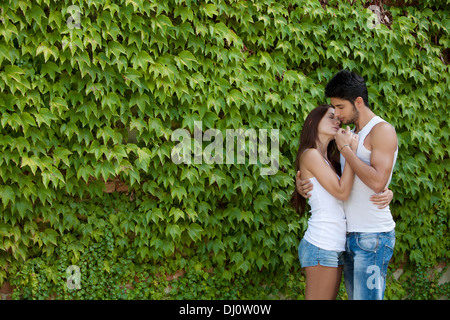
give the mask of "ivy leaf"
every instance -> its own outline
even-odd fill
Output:
[[[138,71],[130,68],[128,68],[126,72],[124,72],[123,76],[126,81],[131,81],[136,84],[139,88],[143,88],[143,84],[140,80],[140,79],[142,76],[141,72]]]
[[[230,107],[233,102],[238,108],[241,106],[241,102],[245,99],[243,95],[240,91],[236,89],[232,89],[228,94],[226,100],[227,98],[227,102]]]
[[[58,28],[59,29],[61,28],[62,16],[61,12],[57,10],[50,10],[48,21],[49,26],[50,25],[54,22]]]
[[[25,261],[27,256],[27,248],[24,243],[17,243],[16,241],[16,244],[12,246],[11,245],[11,249],[13,256],[15,259],[22,258],[22,261]]]
[[[132,185],[136,183],[139,184],[140,184],[140,176],[137,170],[132,170],[127,172],[130,178],[130,186],[134,186]]]
[[[30,126],[36,126],[36,123],[33,117],[27,112],[22,112],[21,117],[24,134],[26,134]]]
[[[260,55],[260,63],[266,66],[266,71],[267,71],[271,68],[274,63],[274,62],[271,56],[266,52],[261,52]]]
[[[143,259],[148,256],[149,256],[149,248],[146,246],[142,246],[137,249],[137,253],[140,255],[141,259]],[[108,268],[108,272],[109,274],[109,270]]]
[[[31,170],[33,174],[34,175],[35,175],[37,167],[41,167],[43,165],[41,161],[36,155],[32,155],[31,157],[24,155],[22,158],[21,168],[25,166],[28,166]]]
[[[143,169],[146,172],[148,172],[148,166],[152,157],[152,155],[151,151],[146,148],[141,148],[137,150],[138,158],[136,161],[136,164],[139,169]]]
[[[152,19],[152,29],[155,31],[160,31],[164,36],[166,33],[167,28],[172,27],[173,27],[173,25],[170,19],[165,15],[161,14],[156,17],[156,19]]]
[[[210,176],[210,182],[208,182],[212,185],[215,181],[220,188],[226,180],[226,177],[224,172],[220,170],[216,169],[214,169]]]
[[[61,117],[62,112],[69,109],[68,108],[67,101],[60,97],[54,97],[50,102],[50,109],[53,113],[56,109],[59,113]]]
[[[173,207],[170,209],[169,216],[174,217],[175,220],[173,221],[177,222],[180,218],[184,218],[184,212],[180,209]]]
[[[207,16],[211,18],[215,15],[218,15],[217,6],[214,4],[207,4],[203,6],[203,10]]]
[[[53,243],[51,244],[57,245],[57,242],[58,234],[55,230],[48,228],[43,232],[41,232],[41,238],[46,246],[49,243]]]
[[[178,224],[174,224],[172,225],[168,225],[166,228],[165,232],[168,237],[169,234],[172,238],[172,239],[176,240],[181,237],[181,233],[182,231],[179,225]]]
[[[26,199],[19,199],[12,204],[12,210],[13,212],[16,211],[18,212],[20,217],[23,218],[25,217],[27,210],[31,212],[33,211],[33,208],[30,202]]]
[[[177,197],[181,203],[184,197],[185,199],[187,196],[187,194],[186,189],[179,185],[176,185],[172,186],[171,194],[173,198]]]
[[[237,264],[242,263],[244,260],[243,256],[241,252],[234,252],[231,256],[231,261],[236,263]]]
[[[15,193],[13,189],[9,186],[0,186],[0,197],[2,198],[3,208],[5,209],[9,202],[12,204],[14,204],[15,200]]]
[[[80,256],[81,252],[82,254],[85,249],[84,246],[81,242],[82,241],[74,241],[68,245],[67,250],[72,253],[77,261],[79,260]],[[51,236],[46,239],[52,243],[53,237],[54,236]],[[56,235],[57,237],[57,234]],[[56,246],[56,243],[55,244]]]
[[[238,263],[237,264],[237,270],[241,270],[244,274],[250,269],[250,265],[251,266],[249,261],[243,261]]]
[[[240,208],[236,207],[230,207],[225,210],[224,213],[225,216],[229,218],[228,219],[231,223],[233,220],[240,221],[241,219],[241,212]]]
[[[198,173],[196,169],[195,168],[183,167],[182,170],[180,178],[181,182],[182,181],[187,178],[191,184],[195,181]]]
[[[7,76],[13,79],[18,82],[22,81],[20,75],[26,74],[25,73],[20,67],[13,65],[6,65],[5,68],[5,72]]]
[[[34,4],[31,9],[26,11],[25,16],[27,20],[30,24],[31,20],[30,18],[31,18],[36,21],[36,22],[40,27],[42,17],[46,17],[44,12],[40,6],[36,4]]]
[[[115,111],[116,108],[122,106],[119,96],[114,92],[109,92],[107,95],[102,98],[102,100],[101,104],[103,108],[105,105],[109,107],[111,111]]]
[[[254,202],[254,206],[257,211],[266,212],[268,212],[268,207],[271,203],[269,199],[266,197],[259,195]]]
[[[89,177],[92,176],[94,176],[94,171],[90,165],[85,166],[81,164],[77,171],[77,179],[80,179],[81,176],[85,181],[86,183],[89,181]]]
[[[164,254],[169,255],[174,253],[175,249],[175,242],[171,240],[165,240],[167,241],[163,241],[162,247]]]
[[[150,56],[147,52],[142,50],[143,51],[139,51],[139,53],[135,54],[131,60],[131,62],[133,65],[133,69],[137,69],[138,67],[145,71],[147,70],[149,64],[151,64],[155,63],[155,62],[154,58]]]
[[[106,49],[106,55],[109,59],[111,57],[111,53],[114,55],[117,60],[120,59],[120,54],[127,56],[126,50],[124,48],[119,42],[112,41]]]
[[[121,145],[115,145],[113,149],[113,153],[116,158],[118,163],[122,163],[122,161],[123,159],[128,157],[128,155],[125,150],[123,146]]]
[[[174,15],[175,18],[179,16],[181,16],[182,23],[183,22],[185,22],[187,20],[192,21],[193,19],[193,12],[190,8],[178,5],[179,6],[175,6]]]
[[[42,53],[44,56],[44,62],[47,63],[49,58],[52,55],[54,57],[55,61],[58,60],[59,56],[58,50],[51,46],[49,46],[47,42],[43,42],[37,47],[36,51],[36,55],[38,55]]]
[[[243,195],[245,196],[245,195],[249,190],[251,191],[253,187],[253,183],[251,178],[247,177],[243,177],[240,181],[240,184],[236,184],[234,188],[234,190],[238,189],[239,187],[241,190]]]
[[[193,241],[197,241],[201,240],[202,236],[202,233],[204,230],[199,224],[195,223],[191,223],[187,229],[189,236]]]
[[[175,57],[176,62],[179,69],[182,69],[182,65],[186,66],[189,69],[187,70],[192,70],[193,68],[193,63],[197,63],[197,61],[193,54],[191,52],[184,50],[185,51],[181,51],[178,55],[178,57]]]
[[[57,160],[58,164],[60,159],[61,160],[68,166],[70,166],[70,162],[69,161],[68,156],[72,154],[73,153],[69,150],[61,147],[59,147],[55,149],[53,154],[55,155]],[[58,165],[57,163],[56,165]]]
[[[102,163],[98,163],[95,168],[94,173],[95,177],[99,177],[101,173],[101,175],[104,181],[106,182],[110,176],[113,177],[115,176],[115,169],[113,165],[109,162],[104,162]]]

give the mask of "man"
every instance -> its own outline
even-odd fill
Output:
[[[386,274],[389,261],[392,256],[395,242],[395,224],[390,211],[389,206],[379,207],[371,201],[371,196],[382,192],[389,185],[397,156],[398,144],[395,129],[389,124],[373,113],[369,106],[367,88],[362,77],[346,70],[342,70],[332,77],[325,89],[325,94],[335,109],[335,116],[339,118],[343,124],[355,124],[354,132],[360,136],[356,154],[349,149],[350,142],[349,127],[345,130],[341,128],[336,135],[336,143],[341,154],[341,169],[346,164],[351,166],[356,175],[349,200],[343,203],[347,221],[347,234],[346,251],[344,255],[344,278],[349,299],[382,300],[384,296]],[[299,171],[297,177],[297,191],[306,198],[312,187],[308,180],[301,180]]]

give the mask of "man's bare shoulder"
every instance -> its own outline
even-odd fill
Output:
[[[396,130],[390,123],[383,121],[374,126],[371,131],[371,134],[378,137],[379,136],[395,136],[396,138]]]
[[[372,147],[393,148],[398,148],[398,141],[396,131],[392,125],[387,122],[383,121],[375,125],[372,129],[370,133],[370,142]]]

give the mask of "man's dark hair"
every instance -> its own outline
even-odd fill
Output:
[[[346,70],[342,70],[335,74],[325,87],[325,95],[328,99],[332,97],[347,100],[354,104],[354,102],[357,97],[361,97],[363,100],[365,105],[369,107],[368,95],[368,91],[363,77],[353,72]]]

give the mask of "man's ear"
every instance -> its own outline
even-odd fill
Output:
[[[362,97],[357,97],[354,102],[355,106],[360,109],[361,108],[365,107],[365,105],[364,101]]]

